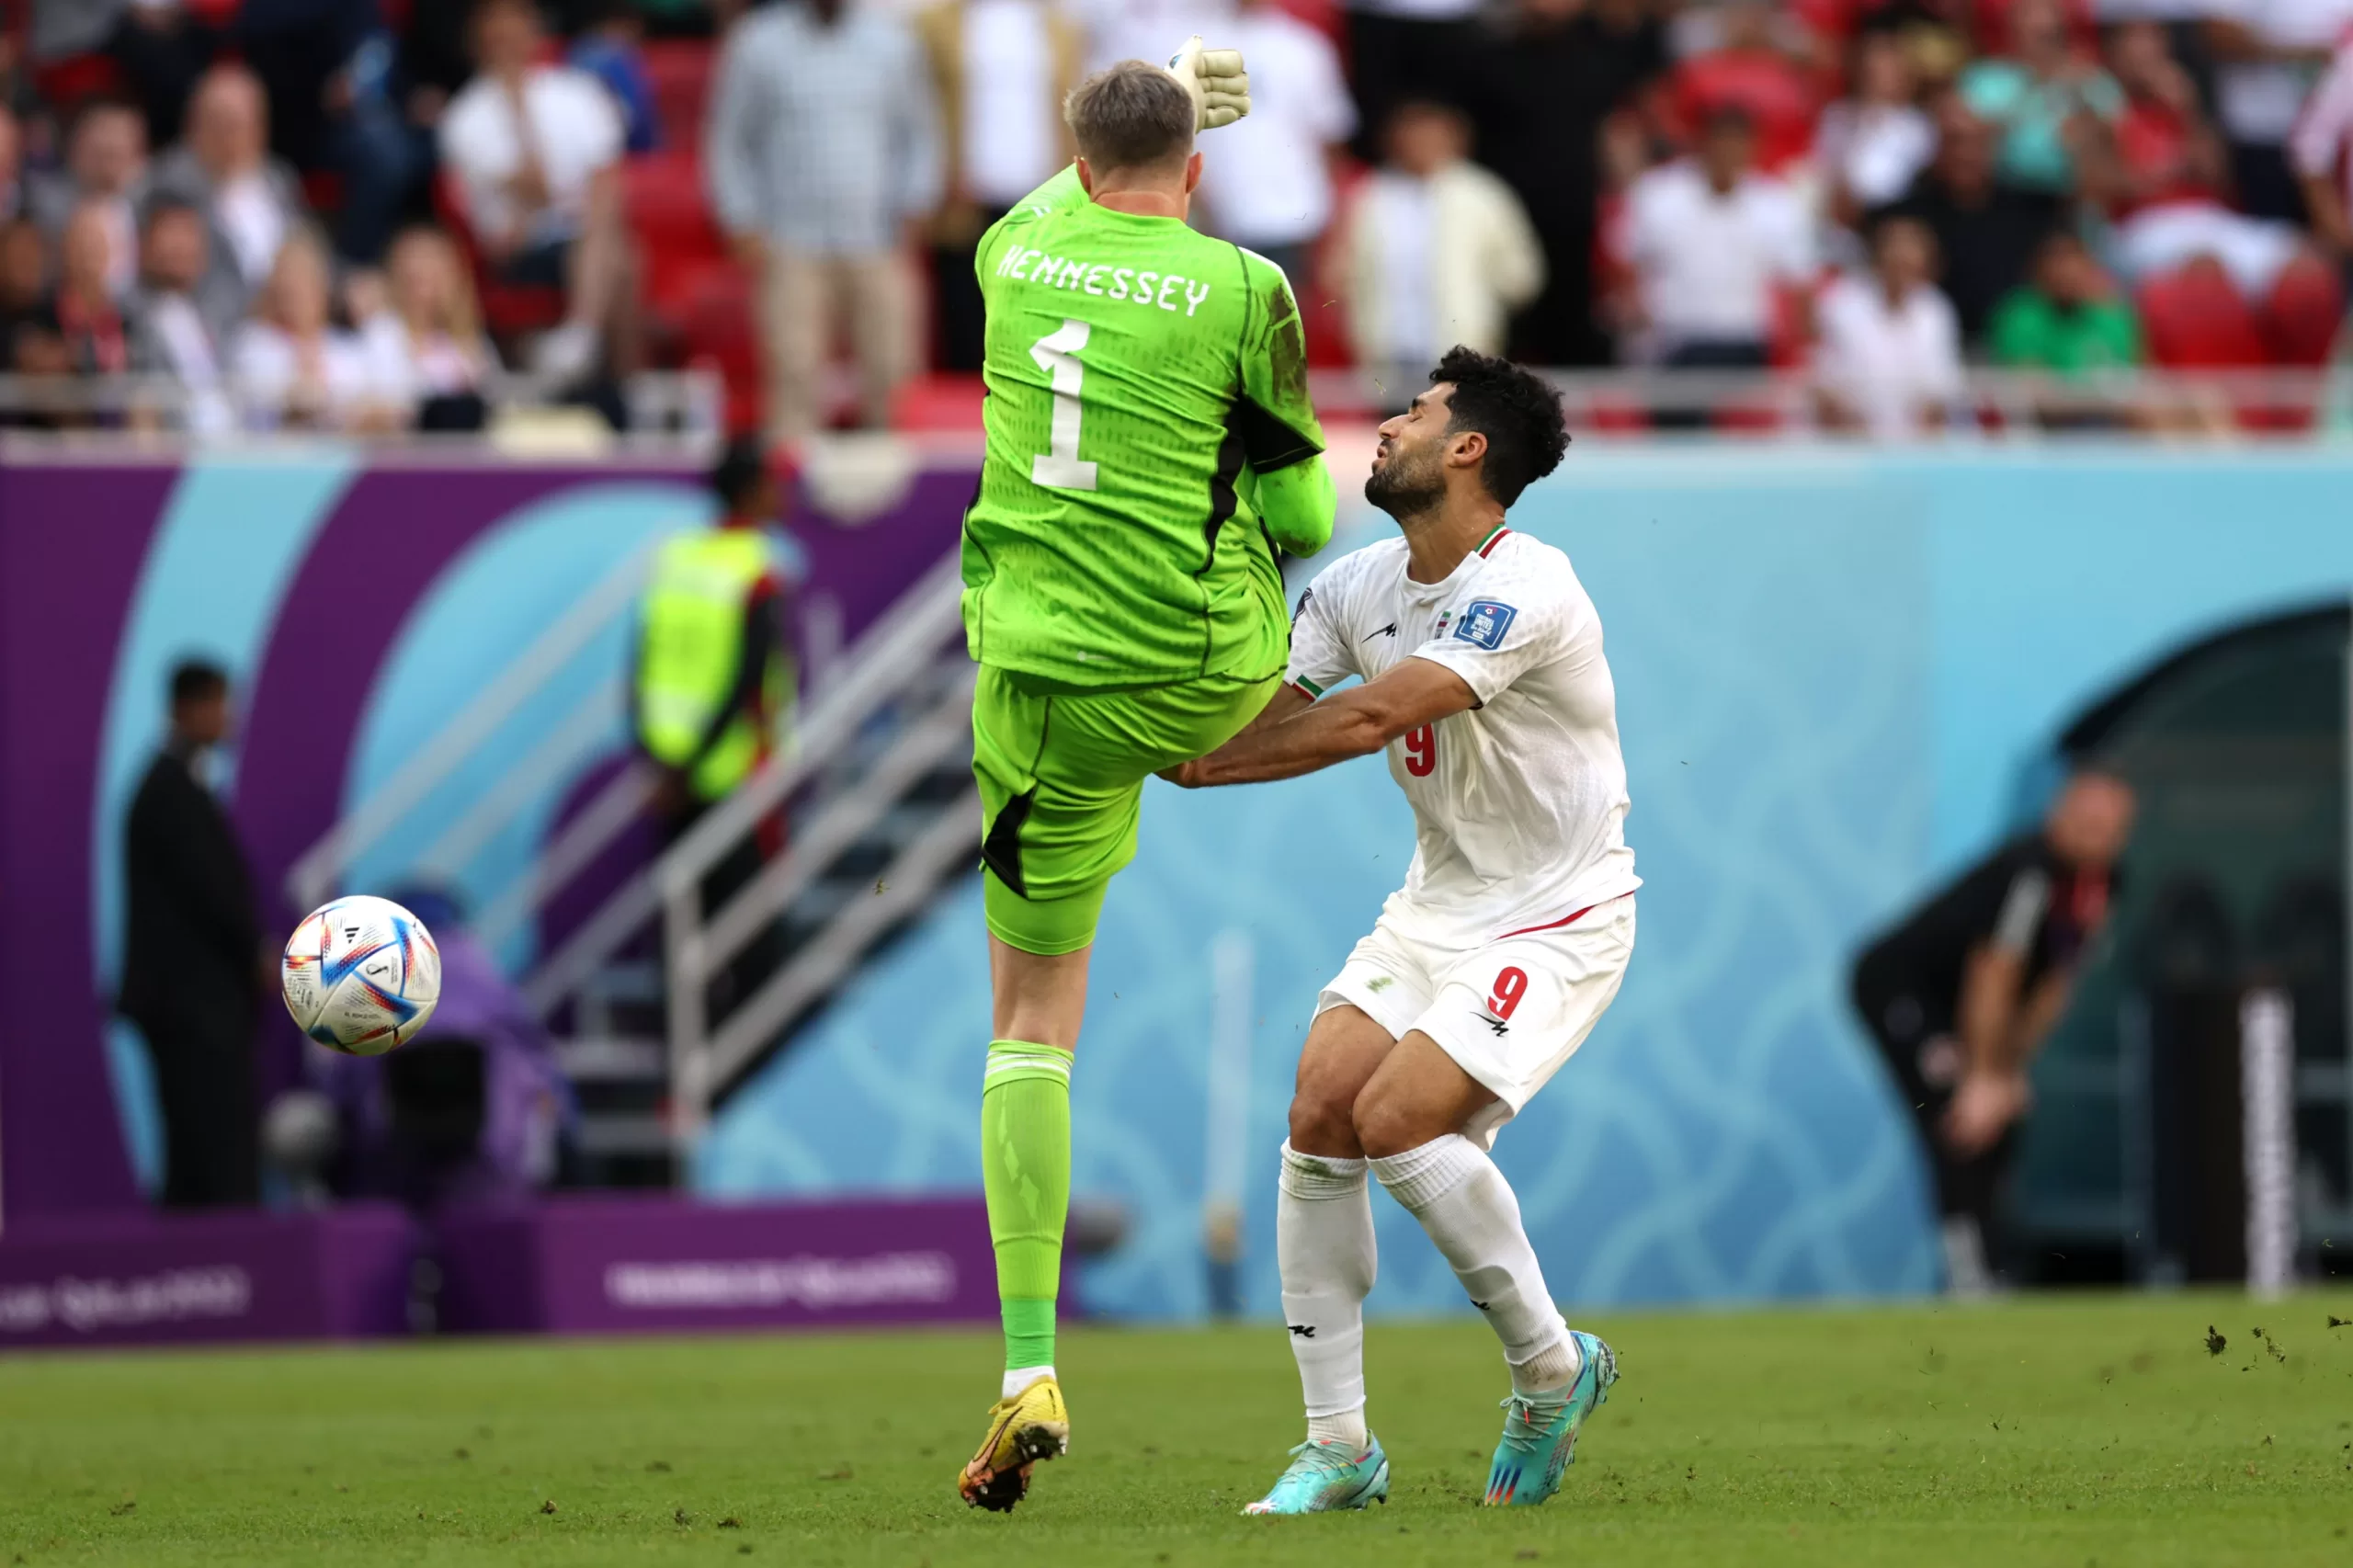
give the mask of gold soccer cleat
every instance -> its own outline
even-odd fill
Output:
[[[959,1478],[959,1491],[969,1506],[1009,1513],[1025,1496],[1035,1463],[1066,1454],[1070,1420],[1056,1380],[1049,1375],[1034,1381],[1012,1398],[1001,1400],[991,1409],[988,1434]]]

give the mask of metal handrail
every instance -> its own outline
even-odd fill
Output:
[[[196,407],[209,403],[235,415],[240,434],[250,430],[253,415],[273,412],[283,392],[225,374],[210,384],[194,384],[165,372],[45,375],[0,372],[0,413],[60,417],[126,418],[173,423],[185,421]],[[620,388],[636,424],[710,437],[720,431],[725,393],[720,378],[709,369],[637,371]],[[560,379],[526,372],[498,371],[482,377],[476,389],[490,407],[546,409],[565,406],[573,384]]]
[[[2045,436],[2039,411],[2055,404],[2103,403],[2121,412],[2159,416],[2250,411],[2353,415],[2353,363],[2308,369],[2263,368],[2187,370],[2139,367],[2066,376],[2042,371],[1979,368],[1966,370],[1955,403],[1961,424],[1989,435]],[[1771,413],[1803,431],[1813,424],[1815,393],[1838,390],[1836,378],[1820,368],[1798,367],[1767,371],[1636,368],[1546,370],[1542,374],[1561,392],[1573,427],[1586,428],[1608,423],[1608,415],[1638,415],[1661,408],[1706,413]],[[1392,385],[1377,372],[1358,368],[1313,371],[1309,382],[1316,406],[1327,420],[1400,408],[1419,387]]]
[[[960,623],[961,568],[952,551],[904,594],[841,657],[841,673],[810,705],[784,746],[647,869],[628,880],[523,981],[526,1000],[543,1017],[561,1006],[667,902],[692,912],[703,874],[848,743],[871,715],[920,677]],[[604,846],[585,836],[569,846],[562,835],[516,894],[516,905],[487,913],[482,926],[489,932],[492,915],[514,920],[535,906],[538,893],[562,884],[552,873],[576,858],[582,865]],[[640,766],[618,777],[573,825],[584,824],[608,799],[627,793],[631,812],[645,800],[653,777]],[[672,985],[671,996],[693,988]]]
[[[674,1078],[674,1111],[680,1137],[690,1137],[707,1119],[711,1094],[750,1066],[781,1028],[804,1006],[821,997],[876,937],[919,908],[941,876],[976,853],[982,839],[982,804],[976,789],[944,806],[932,824],[900,852],[884,871],[874,896],[859,898],[736,1010],[695,1060],[683,1061],[674,1052],[674,1063],[682,1068]]]
[[[525,648],[440,730],[403,762],[387,781],[340,820],[294,862],[285,883],[295,907],[308,909],[324,900],[338,876],[411,812],[563,666],[631,608],[644,579],[651,545],[622,559]]]

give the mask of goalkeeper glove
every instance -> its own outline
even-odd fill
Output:
[[[1249,113],[1248,81],[1242,55],[1237,50],[1206,50],[1199,35],[1193,35],[1169,62],[1167,70],[1187,91],[1196,106],[1196,131],[1230,125]]]

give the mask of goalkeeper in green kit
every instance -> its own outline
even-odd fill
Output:
[[[959,1479],[968,1503],[1007,1511],[1023,1498],[1034,1463],[1065,1452],[1070,1422],[1053,1370],[1054,1317],[1070,1175],[1069,1081],[1086,997],[1088,956],[1108,880],[1133,858],[1143,779],[1215,749],[1258,715],[1285,670],[1290,632],[1276,549],[1311,555],[1329,540],[1336,498],[1307,391],[1302,324],[1284,275],[1264,257],[1193,232],[1184,222],[1202,168],[1194,136],[1247,113],[1247,83],[1238,53],[1204,50],[1196,37],[1165,70],[1131,60],[1097,74],[1072,91],[1064,108],[1079,157],[988,231],[975,262],[986,308],[985,466],[963,532],[963,615],[979,675],[973,711],[974,767],[984,810],[983,877],[995,1013],[983,1086],[982,1159],[1006,1334],[1007,1368],[985,1439]]]

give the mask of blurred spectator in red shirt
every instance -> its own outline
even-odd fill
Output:
[[[2000,184],[1995,178],[1995,131],[1956,99],[1948,99],[1939,110],[1938,155],[1898,205],[1923,220],[1935,234],[1943,261],[1943,285],[1955,308],[1965,337],[1973,341],[1981,335],[1997,301],[2027,278],[2040,243],[2065,218],[2065,202],[2053,193],[2020,189]]]
[[[2315,237],[2344,265],[2353,267],[2353,38],[2348,38],[2306,103],[2289,143]]]
[[[1903,194],[1933,156],[1938,142],[1934,122],[1915,105],[1915,77],[1902,40],[1893,31],[1874,30],[1864,33],[1853,47],[1852,95],[1828,106],[1820,126],[1817,148],[1832,215],[1844,224],[1855,224],[1864,210],[1893,201]]]
[[[32,214],[52,238],[61,237],[66,223],[85,200],[98,201],[108,231],[113,267],[109,282],[118,295],[127,292],[135,279],[137,207],[147,190],[147,147],[144,128],[138,112],[125,104],[101,99],[86,104],[76,118],[69,134],[66,171],[34,187]]]
[[[1721,8],[1718,47],[1680,62],[1671,78],[1671,105],[1682,132],[1696,139],[1712,119],[1726,110],[1739,110],[1755,128],[1756,166],[1766,173],[1778,173],[1811,150],[1822,96],[1814,75],[1775,41],[1776,12],[1763,0],[1732,0]]]
[[[157,160],[153,181],[156,190],[199,210],[209,229],[209,273],[202,287],[210,306],[232,317],[242,313],[268,274],[288,234],[304,221],[304,202],[293,171],[268,154],[267,106],[259,79],[240,64],[223,64],[209,70],[191,98],[186,139]]]
[[[2300,231],[2292,224],[2248,217],[2226,206],[2227,158],[2220,139],[2206,118],[2190,75],[2173,56],[2165,29],[2152,20],[2121,24],[2109,37],[2109,59],[2128,99],[2117,133],[2120,172],[2111,210],[2117,220],[2115,261],[2130,284],[2175,268],[2200,255],[2211,255],[2220,261],[2241,293],[2252,301],[2267,297],[2283,267],[2307,249]]]
[[[1709,118],[1696,154],[1648,171],[1628,191],[1625,242],[1637,289],[1628,322],[1646,342],[1647,355],[1670,367],[1699,369],[1762,369],[1769,365],[1781,293],[1811,284],[1815,266],[1811,217],[1799,197],[1785,183],[1756,169],[1756,133],[1745,113],[1725,108]]]
[[[1603,365],[1611,358],[1609,340],[1597,319],[1593,263],[1601,178],[1602,128],[1611,115],[1631,111],[1667,65],[1665,32],[1647,0],[1519,0],[1509,26],[1491,40],[1461,93],[1478,126],[1481,161],[1503,176],[1525,207],[1543,249],[1545,289],[1511,324],[1511,353],[1525,361],[1551,365]]]
[[[565,292],[567,317],[538,347],[538,369],[562,381],[580,381],[604,358],[617,379],[635,369],[637,346],[631,255],[622,210],[620,165],[624,132],[620,115],[600,83],[575,68],[541,62],[544,31],[532,0],[483,0],[474,15],[473,36],[479,74],[450,101],[439,122],[440,153],[457,180],[475,243],[493,269],[510,281],[559,287]]]

